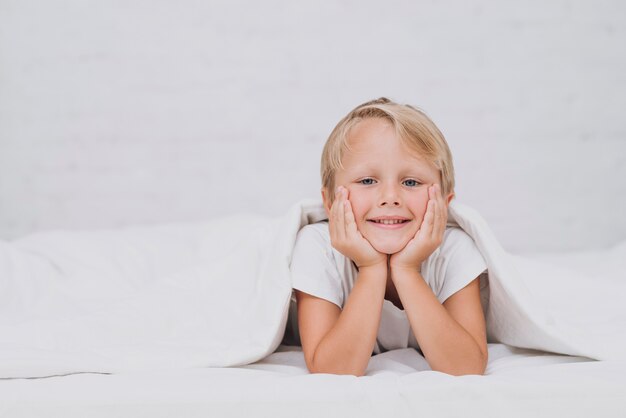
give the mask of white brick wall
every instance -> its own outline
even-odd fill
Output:
[[[7,239],[48,228],[92,228],[156,222],[201,220],[243,210],[278,215],[299,198],[319,195],[318,156],[331,127],[355,104],[383,95],[424,108],[443,129],[455,155],[459,199],[481,210],[507,249],[514,251],[548,251],[607,247],[626,238],[626,80],[626,3],[619,1],[544,1],[504,2],[495,0],[446,2],[374,1],[299,2],[283,1],[154,1],[0,0],[0,237]]]

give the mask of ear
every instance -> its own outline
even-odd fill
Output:
[[[446,206],[450,206],[449,205],[451,201],[455,196],[455,194],[454,193],[450,193],[447,197],[446,200]]]
[[[324,206],[327,216],[330,216],[330,209],[332,205],[332,203],[328,192],[324,186],[321,190],[322,198]]]

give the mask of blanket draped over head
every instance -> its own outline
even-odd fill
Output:
[[[289,266],[297,232],[305,225],[327,218],[319,201],[303,201],[292,207],[285,216],[275,219],[249,215],[235,216],[202,223],[161,225],[97,231],[57,231],[37,233],[14,241],[0,241],[0,378],[48,376],[79,372],[119,373],[124,371],[200,367],[225,367],[252,363],[272,353],[280,344],[285,328],[292,289]],[[626,304],[618,299],[626,294],[624,277],[599,278],[504,252],[482,217],[474,210],[453,200],[449,209],[449,224],[460,226],[474,239],[488,266],[490,295],[487,316],[488,341],[600,360],[621,359],[626,351]],[[616,258],[626,257],[626,245],[614,248]]]

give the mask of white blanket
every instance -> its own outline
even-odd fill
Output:
[[[0,377],[37,377],[79,372],[117,373],[126,371],[229,366],[252,363],[272,353],[278,346],[283,336],[291,291],[289,263],[297,231],[306,224],[326,217],[318,201],[304,201],[294,206],[283,218],[273,220],[252,216],[237,216],[200,224],[159,226],[103,231],[38,233],[9,243],[0,241]],[[450,223],[457,223],[473,237],[487,261],[490,283],[490,300],[487,316],[489,340],[516,346],[600,359],[621,359],[625,350],[626,309],[619,299],[626,289],[623,277],[614,277],[598,283],[592,275],[584,275],[507,254],[498,243],[484,220],[474,211],[454,201],[450,208]],[[626,258],[626,244],[614,249],[616,260]]]

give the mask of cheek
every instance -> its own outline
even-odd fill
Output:
[[[362,193],[354,193],[350,190],[349,200],[357,223],[363,220],[368,210],[367,199]]]
[[[428,192],[426,188],[424,191],[416,194],[409,199],[408,203],[414,216],[419,220],[422,220],[426,212],[428,202],[429,198],[428,197]]]

